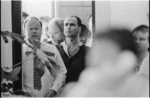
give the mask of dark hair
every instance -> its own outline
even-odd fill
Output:
[[[35,19],[39,21],[42,28],[42,22],[36,17],[27,17],[23,24],[24,29],[28,20],[29,21],[31,19]]]
[[[77,16],[72,16],[70,17],[75,17],[77,20],[78,27],[79,26],[83,25],[82,24],[81,19]]]
[[[132,34],[136,32],[140,32],[139,31],[143,33],[149,32],[149,27],[145,25],[142,24],[142,25],[137,26],[132,32]]]
[[[79,35],[80,37],[84,36],[88,38],[91,36],[91,32],[90,31],[87,27],[86,25],[82,24],[81,27],[81,33]]]
[[[130,31],[127,29],[121,28],[115,29],[117,28],[111,28],[113,29],[104,30],[106,31],[98,32],[98,33],[95,37],[95,39],[100,41],[102,39],[106,39],[116,43],[119,47],[120,47],[121,51],[128,50],[132,52],[137,56],[137,51],[136,47],[137,48],[133,38]]]

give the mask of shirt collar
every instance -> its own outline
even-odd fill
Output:
[[[29,45],[32,46],[32,44],[27,40],[26,40],[27,46],[26,43],[23,47],[25,51],[25,54],[28,56],[34,51],[28,46]]]
[[[62,45],[64,50],[66,54],[70,57],[68,51],[68,47],[66,41],[64,41],[60,44]],[[79,47],[81,46],[79,43],[78,48],[78,49],[75,54],[79,51]]]
[[[62,42],[61,45],[62,45],[65,52],[69,57],[68,52],[66,41]]]

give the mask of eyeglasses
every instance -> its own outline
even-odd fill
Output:
[[[52,36],[50,35],[58,35],[56,34],[60,33],[64,31],[61,29],[53,32],[51,32],[49,30],[48,35]]]
[[[59,33],[61,31],[56,31],[58,32],[50,32],[51,35],[55,35]]]

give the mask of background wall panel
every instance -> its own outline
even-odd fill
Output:
[[[88,19],[89,17],[92,13],[92,1],[56,1],[56,10],[55,15],[56,17],[60,17],[64,18],[68,16],[75,16],[73,15],[80,17],[83,23],[87,25]]]
[[[124,1],[126,0],[118,1],[111,0],[109,1],[95,1],[95,13],[96,17],[95,18],[96,26],[96,30],[101,30],[106,28],[107,27],[127,27],[132,30],[134,28],[139,25],[144,24],[148,25],[149,27],[149,20],[147,16],[147,15],[149,12],[149,1],[147,0],[134,0],[129,1],[131,0]]]
[[[12,21],[11,6],[11,2],[9,1],[1,1],[1,31],[12,31]],[[7,43],[6,44],[1,36],[1,66],[4,67],[4,66],[7,67],[12,67],[12,40],[9,38],[8,37],[9,42]]]

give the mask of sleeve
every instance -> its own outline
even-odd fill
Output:
[[[59,52],[55,46],[54,48],[55,54],[56,62],[59,67],[58,71],[57,69],[56,72],[57,70],[56,75],[52,88],[51,89],[55,90],[57,93],[61,87],[64,83],[65,82],[66,74],[67,71],[63,61],[61,57]]]
[[[147,57],[146,56],[142,63],[139,71],[138,74],[143,74],[147,76],[149,76],[149,53]]]

